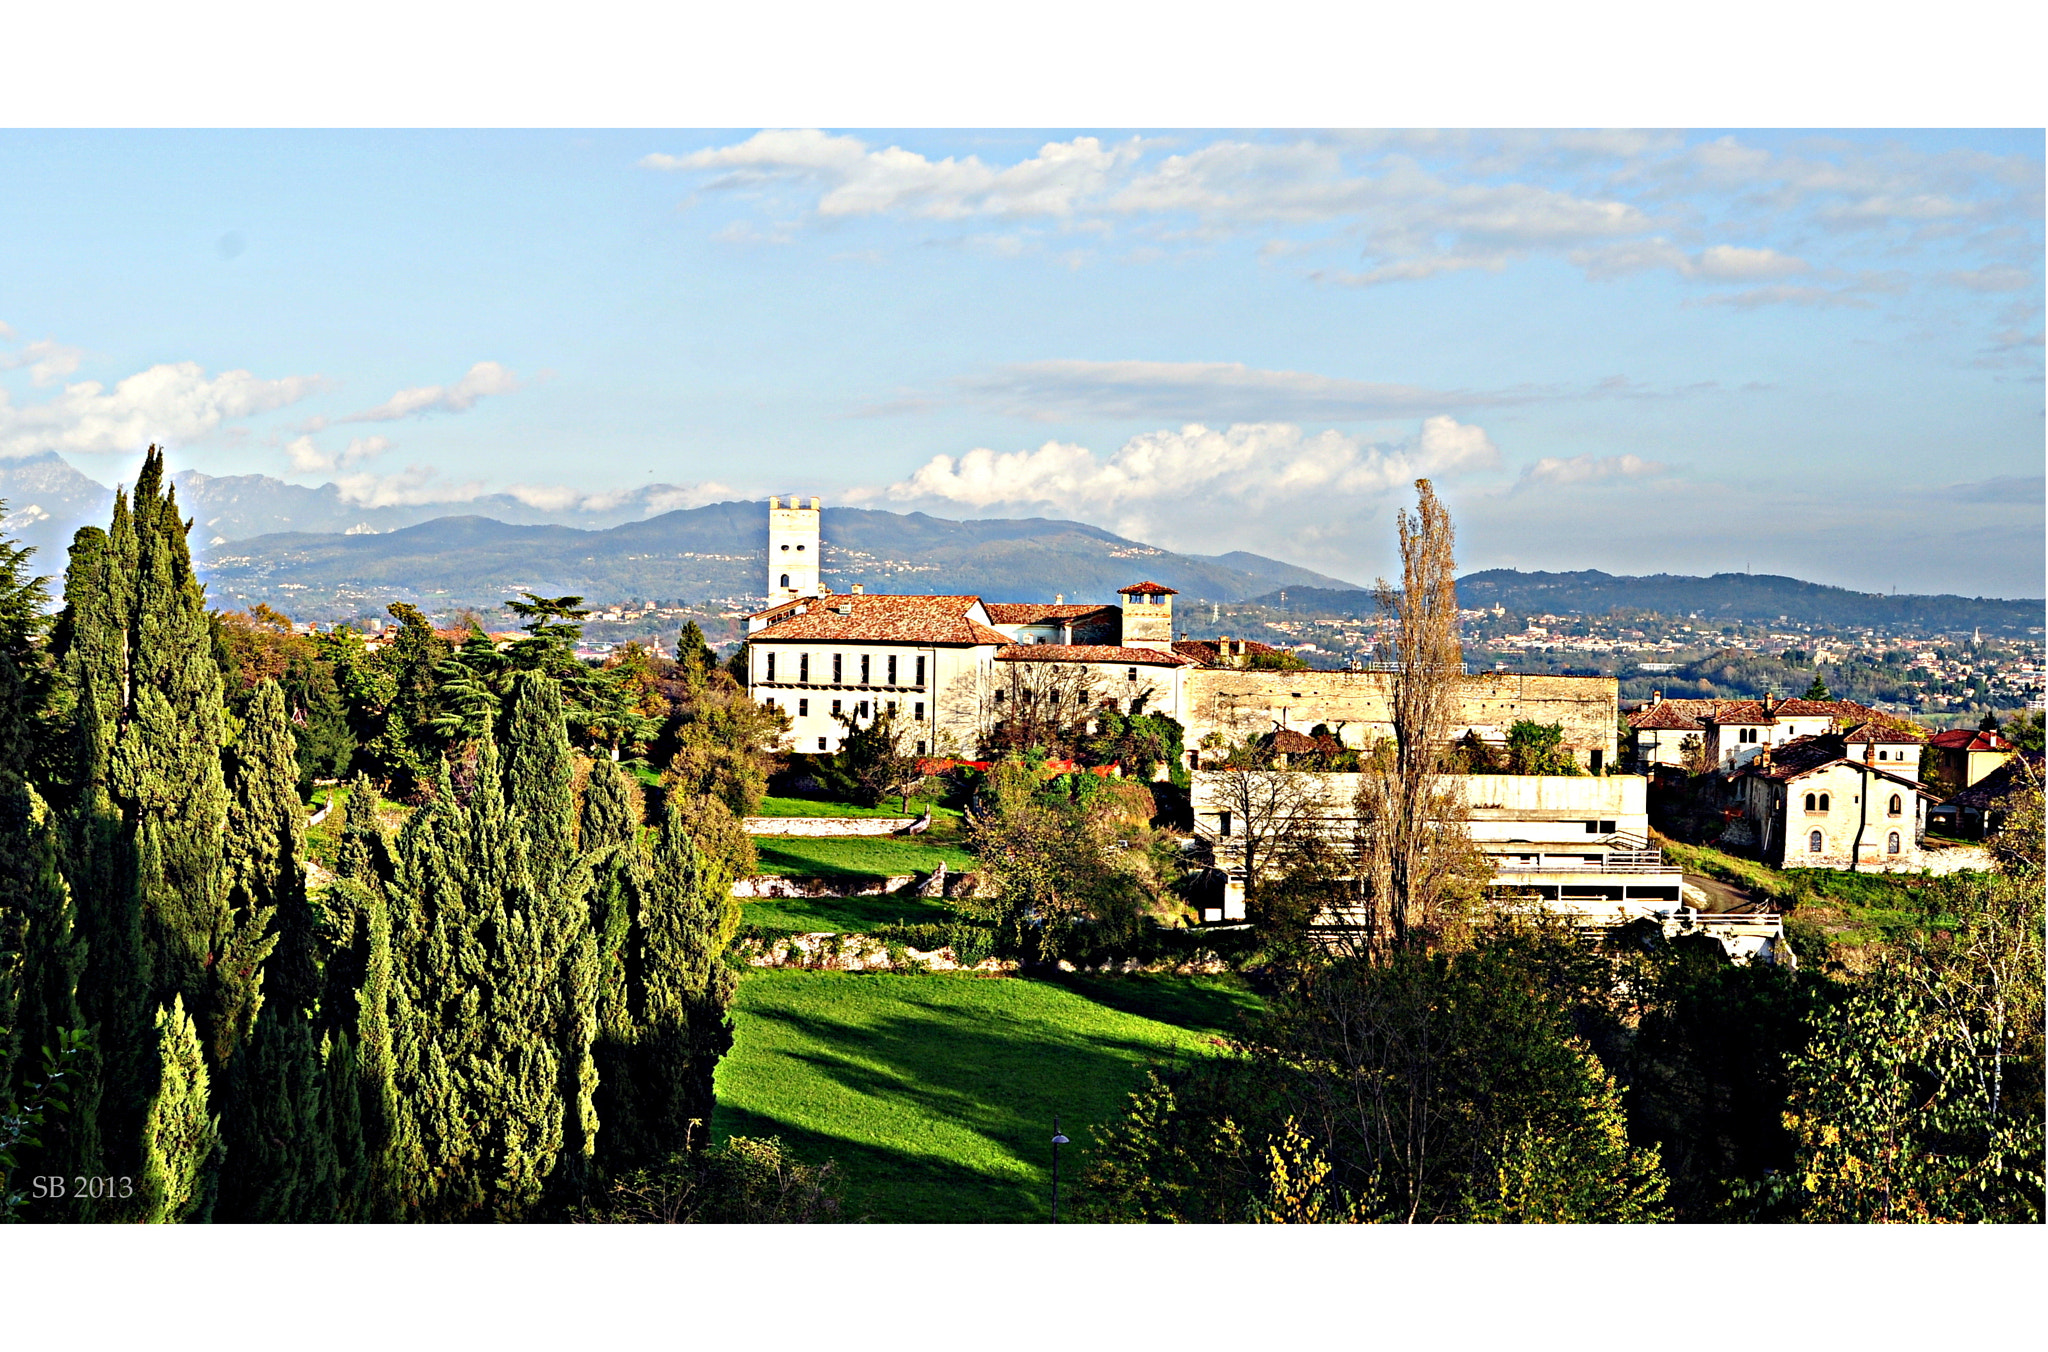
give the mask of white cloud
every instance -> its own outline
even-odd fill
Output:
[[[515,392],[523,387],[516,374],[495,361],[477,362],[456,384],[423,386],[401,390],[376,407],[335,419],[342,423],[390,421],[434,411],[458,412],[467,410],[483,397]]]
[[[1068,511],[1113,511],[1133,505],[1211,500],[1270,509],[1320,496],[1378,494],[1420,476],[1490,469],[1499,465],[1499,451],[1482,429],[1441,415],[1426,420],[1415,440],[1390,446],[1373,444],[1332,430],[1306,436],[1296,424],[1238,424],[1219,431],[1198,424],[1136,436],[1107,458],[1072,443],[1047,442],[1035,450],[1001,453],[982,447],[960,456],[936,455],[904,481],[857,495],[863,498],[930,502],[979,510],[1002,506],[1053,506]]]
[[[1517,489],[1536,485],[1567,486],[1618,478],[1629,479],[1652,477],[1666,473],[1669,467],[1661,462],[1645,460],[1633,454],[1602,457],[1587,454],[1569,458],[1545,457],[1526,468],[1517,484]]]
[[[76,371],[84,354],[82,349],[63,345],[47,338],[30,343],[13,353],[0,354],[0,370],[11,370],[26,367],[30,369],[32,383],[42,388]],[[12,338],[10,331],[0,334],[0,338]]]
[[[294,472],[309,473],[351,465],[379,455],[391,445],[387,438],[380,436],[352,439],[346,448],[338,453],[324,451],[315,446],[310,436],[299,436],[284,447]]]
[[[334,481],[343,500],[354,505],[376,507],[472,501],[487,491],[481,481],[441,482],[431,467],[415,465],[393,474],[382,475],[366,472],[338,476]]]
[[[934,160],[896,146],[870,151],[860,139],[812,130],[763,131],[735,145],[678,156],[651,153],[639,162],[645,167],[674,171],[726,171],[707,187],[716,190],[779,180],[815,183],[823,188],[814,208],[822,218],[898,213],[927,218],[1066,216],[1106,186],[1112,170],[1136,156],[1138,142],[1108,149],[1094,136],[1044,144],[1036,156],[1005,168],[993,168],[975,156]]]
[[[1989,266],[1973,270],[1955,271],[1944,274],[1942,280],[1954,285],[1980,292],[2002,292],[2040,289],[2040,282],[2036,275],[2025,269],[2006,266]]]
[[[1846,289],[1804,285],[1787,285],[1779,284],[1699,297],[1686,304],[1725,306],[1740,309],[1753,309],[1764,305],[1786,304],[1825,308],[1872,308],[1871,301]]]
[[[1258,369],[1236,362],[1097,361],[1057,359],[1009,365],[956,383],[970,397],[1010,415],[1049,419],[1070,417],[1208,419],[1250,422],[1280,419],[1410,417],[1435,410],[1522,402],[1539,396],[1534,391],[1448,392],[1401,384],[1358,380],[1297,371]],[[926,405],[912,401],[904,411],[916,411]]]
[[[1669,269],[1686,278],[1714,282],[1754,282],[1794,275],[1810,270],[1807,262],[1766,247],[1715,245],[1690,254],[1662,237],[1615,244],[1599,249],[1573,251],[1569,260],[1583,269],[1591,280],[1602,280],[1653,269]]]
[[[210,378],[197,362],[157,365],[119,381],[111,391],[94,380],[67,385],[58,396],[41,403],[17,406],[0,389],[0,458],[11,458],[48,450],[83,454],[132,453],[152,443],[187,441],[215,431],[224,424],[294,403],[321,387],[318,376],[292,376],[274,380],[260,378],[245,370],[224,371]]]

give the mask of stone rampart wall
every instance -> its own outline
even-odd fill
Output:
[[[905,817],[748,817],[743,819],[745,832],[752,836],[832,837],[854,837],[883,836],[905,833],[921,818]]]

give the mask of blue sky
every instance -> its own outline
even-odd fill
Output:
[[[778,492],[940,515],[1067,515],[1191,553],[1250,549],[1363,581],[1390,569],[1391,515],[1419,473],[1436,479],[1460,525],[1460,565],[1702,573],[1747,567],[1867,589],[2040,596],[2043,570],[2042,137],[2039,132],[1158,133],[1057,129],[1035,132],[0,132],[0,457],[55,450],[104,483],[128,477],[147,441],[168,442],[175,467],[336,483],[364,502],[462,500],[502,489],[564,505],[658,482],[672,506]]]

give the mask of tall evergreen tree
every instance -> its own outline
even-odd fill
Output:
[[[218,1124],[207,1108],[209,1079],[196,1026],[184,1008],[182,997],[174,997],[170,1007],[159,1011],[156,1022],[161,1079],[144,1118],[143,1163],[137,1189],[137,1218],[148,1223],[210,1220],[212,1198],[208,1189],[219,1142]]]
[[[575,832],[578,824],[572,786],[574,770],[560,694],[554,682],[534,672],[521,672],[515,679],[505,745],[505,800],[523,838],[525,860],[536,903],[534,940],[557,973],[556,985],[547,993],[548,1019],[556,1034],[562,1108],[561,1154],[553,1187],[559,1196],[579,1196],[588,1183],[597,1130],[594,1103],[596,1068],[592,1058],[598,961],[587,901],[591,870],[577,858]]]
[[[733,1034],[727,1013],[737,982],[724,960],[725,914],[731,903],[731,875],[708,860],[695,845],[680,804],[672,797],[666,804],[649,877],[641,899],[634,968],[638,980],[633,1014],[638,1031],[634,1092],[644,1116],[641,1124],[651,1157],[658,1159],[689,1146],[693,1123],[708,1124],[713,1103],[712,1077],[717,1062],[730,1048]]]
[[[324,1092],[318,1016],[321,990],[318,926],[305,886],[305,827],[296,789],[296,751],[282,693],[274,680],[257,685],[239,737],[229,757],[229,804],[225,858],[229,907],[238,941],[223,957],[223,1004],[216,1025],[216,1063],[226,1063],[223,1135],[229,1167],[223,1175],[220,1214],[226,1219],[256,1221],[325,1220],[334,1188],[335,1152],[322,1121]],[[268,959],[260,969],[243,966],[237,953]],[[243,1042],[251,1042],[245,1055],[228,1058]]]
[[[597,1157],[600,1164],[615,1172],[648,1155],[646,1143],[635,1140],[643,1114],[633,1094],[633,1061],[636,1032],[630,1003],[633,918],[647,873],[646,855],[638,840],[642,809],[639,788],[615,762],[601,758],[592,765],[581,808],[580,840],[591,869],[589,912],[596,961],[593,1057],[597,1079],[594,1102],[598,1122]]]

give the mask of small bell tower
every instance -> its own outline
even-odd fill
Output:
[[[1149,581],[1119,589],[1124,602],[1121,611],[1121,642],[1123,646],[1170,652],[1172,648],[1172,597],[1178,593],[1174,589]]]

